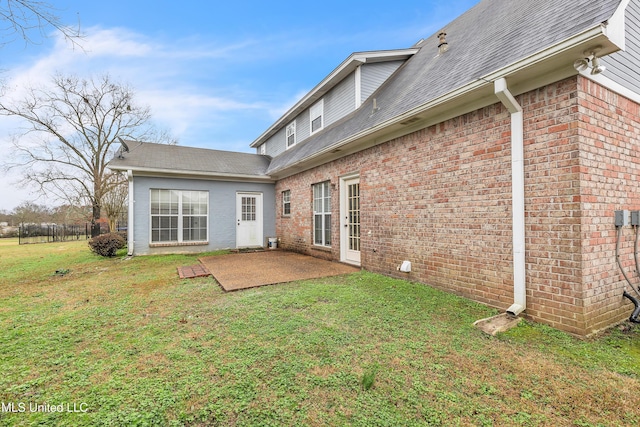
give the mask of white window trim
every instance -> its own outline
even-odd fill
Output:
[[[149,191],[149,247],[177,246],[200,245],[208,244],[211,222],[209,217],[210,207],[209,191],[203,190],[179,190],[163,188],[151,188]],[[178,234],[178,241],[152,241],[153,227],[153,222],[152,217],[157,214],[152,214],[152,199],[151,195],[153,191],[178,191],[178,226],[177,230]],[[183,241],[183,221],[184,215],[182,211],[183,198],[182,196],[184,192],[191,192],[193,191],[206,193],[206,199],[207,213],[204,215],[197,215],[206,217],[206,232],[207,238],[204,240],[195,240]],[[189,217],[193,215],[185,215]]]
[[[264,144],[260,145],[259,150],[259,154],[264,155],[266,154],[266,143],[262,143]]]
[[[282,216],[287,217],[291,216],[291,190],[284,190],[282,193]],[[288,204],[289,206],[289,213],[285,213],[285,205]],[[288,195],[288,200],[285,200],[285,194]]]
[[[310,136],[320,131],[324,128],[324,100],[323,98],[309,108],[309,124]],[[313,128],[313,121],[319,117],[320,119],[320,127],[314,131]],[[318,110],[320,114],[317,114]],[[316,114],[313,113],[316,112]]]
[[[313,201],[313,207],[312,241],[314,246],[318,247],[331,248],[331,241],[327,245],[325,232],[327,217],[329,217],[329,228],[331,236],[331,240],[333,240],[332,219],[331,186],[330,180],[314,184],[312,193]],[[315,206],[315,186],[322,186],[327,189],[322,191],[322,211],[316,211]],[[322,223],[321,230],[322,230],[321,243],[316,243],[316,215],[320,215],[322,219]],[[329,211],[324,211],[324,199],[329,198]]]
[[[288,149],[296,145],[297,143],[297,131],[296,120],[294,120],[286,126],[285,131],[285,148]],[[290,146],[289,143],[289,130],[291,129],[293,130],[292,135],[293,133],[293,142]]]
[[[355,82],[355,109],[357,109],[361,106],[362,102],[362,72],[361,70],[362,66],[360,65],[356,68],[354,76]]]

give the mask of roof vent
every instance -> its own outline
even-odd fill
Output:
[[[373,98],[373,101],[372,110],[369,116],[371,119],[376,112],[380,110],[380,106],[379,108],[377,104],[377,99],[375,98]]]
[[[449,47],[447,42],[446,39],[447,34],[443,29],[438,35],[439,42],[438,47],[439,55],[443,54],[448,51]]]

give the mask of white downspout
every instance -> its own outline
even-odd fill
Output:
[[[127,170],[128,186],[128,212],[127,235],[127,239],[128,255],[132,256],[134,252],[134,196],[133,175],[132,170]]]
[[[506,81],[503,77],[494,82],[495,94],[511,114],[511,141],[512,163],[512,202],[513,266],[514,288],[514,303],[507,309],[507,313],[516,316],[523,312],[526,308],[525,250],[525,221],[524,198],[524,152],[523,141],[524,137],[522,108],[508,89]]]

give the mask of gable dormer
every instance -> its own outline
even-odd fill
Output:
[[[298,144],[303,143],[306,139],[359,108],[366,99],[376,90],[409,58],[418,51],[417,47],[407,49],[353,53],[341,64],[291,108],[250,145],[260,154],[266,154],[273,157]]]

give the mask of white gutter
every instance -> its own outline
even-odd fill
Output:
[[[167,176],[179,176],[184,178],[205,179],[227,181],[247,181],[272,183],[276,181],[268,175],[258,175],[242,174],[219,172],[195,171],[163,168],[143,167],[120,166],[116,165],[108,165],[111,170],[125,170],[129,173],[137,172],[141,175],[146,175],[153,176],[158,175]]]
[[[526,287],[525,264],[525,221],[524,198],[524,178],[523,115],[522,108],[509,90],[505,78],[500,78],[494,82],[495,94],[511,114],[511,141],[512,163],[512,207],[513,261],[514,295],[514,303],[507,309],[507,313],[516,316],[526,309]]]
[[[129,191],[128,196],[128,212],[127,235],[127,239],[128,255],[132,256],[134,252],[134,193],[133,174],[132,170],[127,170],[128,186]]]

